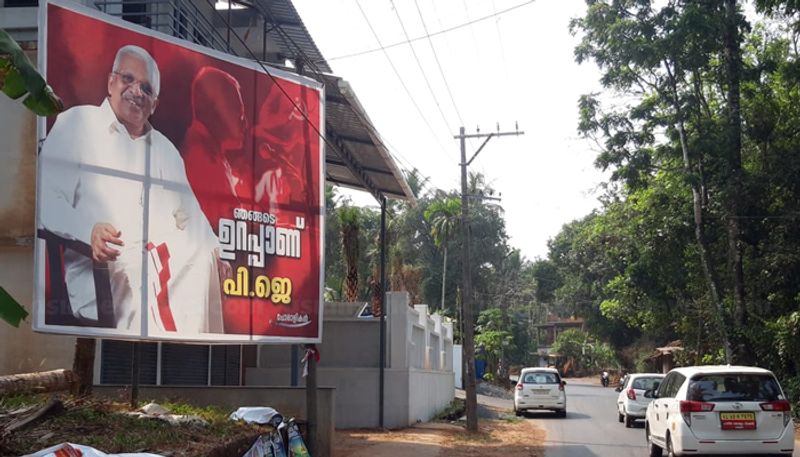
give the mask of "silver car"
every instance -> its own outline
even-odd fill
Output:
[[[644,419],[647,406],[652,399],[644,397],[645,391],[657,388],[665,375],[657,373],[639,373],[628,375],[623,385],[615,389],[619,394],[617,401],[618,422],[623,422],[627,428],[632,427],[636,419]]]

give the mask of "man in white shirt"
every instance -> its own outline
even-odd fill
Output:
[[[221,313],[218,265],[218,243],[188,183],[181,157],[169,139],[152,127],[148,120],[158,105],[160,75],[155,61],[143,48],[125,45],[118,50],[108,81],[108,96],[100,106],[84,105],[71,108],[59,116],[43,144],[40,156],[39,190],[40,194],[39,222],[42,228],[63,238],[83,242],[91,247],[92,259],[68,249],[64,250],[64,274],[72,314],[84,323],[98,320],[98,309],[93,270],[94,261],[108,266],[116,329],[134,335],[190,336],[208,332],[221,332]],[[142,319],[143,301],[147,299],[147,319]]]

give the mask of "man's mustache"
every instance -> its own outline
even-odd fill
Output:
[[[122,94],[122,99],[131,103],[135,105],[140,108],[143,108],[144,102],[144,96],[140,95],[136,95],[128,91]]]

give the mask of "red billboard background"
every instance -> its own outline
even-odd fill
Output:
[[[216,235],[220,235],[220,219],[247,221],[247,237],[260,232],[301,226],[297,249],[284,247],[291,255],[263,255],[264,267],[253,266],[247,261],[255,251],[230,243],[228,281],[221,284],[224,333],[208,340],[239,340],[227,336],[252,335],[254,340],[268,341],[313,340],[321,338],[322,204],[321,198],[322,154],[320,137],[322,112],[321,89],[299,78],[273,77],[245,62],[236,63],[216,53],[204,52],[151,32],[115,24],[51,3],[47,6],[46,77],[67,108],[80,105],[100,105],[108,94],[107,85],[115,54],[121,46],[136,45],[147,50],[157,62],[161,77],[158,105],[150,120],[154,128],[164,134],[181,153],[192,190]],[[227,154],[227,164],[210,154],[206,139],[212,137],[222,144],[231,129],[243,129],[245,142],[239,150]],[[202,118],[217,131],[195,131],[192,119]],[[40,321],[37,330],[64,332],[57,327]],[[37,278],[37,284],[43,284],[49,294],[50,278]],[[93,329],[87,328],[66,333],[92,333]],[[178,333],[167,335],[167,339],[185,339]],[[232,79],[238,84],[239,100]]]

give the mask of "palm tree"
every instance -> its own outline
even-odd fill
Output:
[[[442,288],[440,309],[444,311],[445,303],[446,278],[447,262],[447,245],[449,240],[449,236],[459,223],[459,217],[461,213],[461,201],[455,198],[448,197],[441,199],[437,199],[431,202],[424,214],[425,219],[431,224],[431,234],[437,247],[443,247],[443,259]]]
[[[353,302],[358,299],[358,268],[359,246],[360,216],[360,211],[358,207],[344,205],[338,211],[339,222],[341,226],[342,242],[342,250],[345,261],[347,273],[345,279],[344,289],[343,294],[346,301]]]

